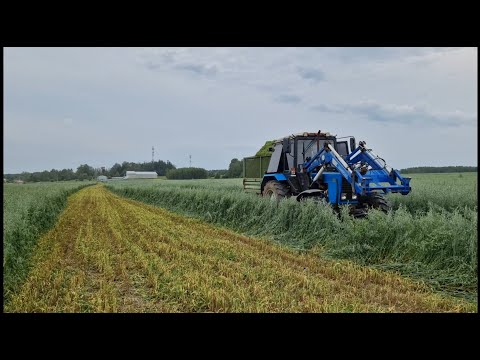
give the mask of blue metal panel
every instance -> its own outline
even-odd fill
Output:
[[[275,173],[277,174],[273,174],[276,180],[279,181],[287,181],[287,177],[283,174],[279,173]]]
[[[339,173],[329,172],[325,172],[323,175],[324,182],[326,182],[328,186],[328,201],[332,204],[336,204],[340,202],[341,194],[342,175]]]
[[[268,174],[264,175],[264,180],[267,181],[273,180],[282,181],[287,181],[287,177],[284,174],[280,173],[274,173],[272,174]]]

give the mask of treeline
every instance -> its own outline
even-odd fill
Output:
[[[213,178],[218,179],[225,178],[228,171],[227,169],[220,169],[218,170],[207,170],[208,176],[209,178]]]
[[[207,179],[208,177],[208,173],[206,169],[200,168],[188,167],[190,168],[181,168],[168,170],[166,174],[167,179]]]
[[[109,177],[124,177],[127,171],[155,171],[160,176],[165,176],[167,171],[176,168],[172,163],[160,160],[155,162],[144,163],[124,162],[121,164],[116,163],[109,169],[103,167],[99,168],[95,168],[87,164],[82,164],[74,171],[71,169],[67,169],[59,170],[53,169],[49,171],[47,170],[40,172],[23,172],[20,174],[4,174],[4,178],[9,182],[12,182],[16,180],[21,180],[25,182],[40,182],[57,181],[80,180],[91,180],[101,175]]]
[[[166,176],[170,179],[197,179],[214,178],[218,179],[225,178],[239,178],[243,176],[243,160],[239,160],[235,158],[230,161],[229,169],[212,170],[208,170],[201,168],[187,168],[177,169],[171,162],[159,160],[154,162],[146,162],[140,163],[130,162],[116,163],[110,168],[101,167],[95,168],[87,164],[80,165],[75,171],[72,169],[65,169],[59,170],[53,169],[49,171],[47,170],[40,172],[23,172],[19,174],[4,174],[4,178],[9,182],[13,182],[16,180],[21,180],[25,182],[39,182],[79,180],[90,180],[95,179],[101,175],[107,176],[108,178],[125,176],[126,171],[154,171],[160,176]],[[182,171],[176,172],[172,170],[180,170]]]
[[[405,174],[410,173],[410,174],[415,173],[446,173],[469,172],[477,172],[477,167],[469,166],[455,166],[433,167],[428,167],[424,166],[422,167],[413,167],[402,169],[401,168],[400,172]]]
[[[123,162],[121,165],[117,163],[112,166],[104,175],[108,177],[116,177],[125,176],[126,171],[154,171],[160,176],[165,176],[168,170],[175,169],[177,168],[171,163],[168,160],[165,162],[161,160],[157,160],[159,161],[151,162],[136,163],[132,162]]]
[[[235,158],[231,160],[231,161],[228,169],[214,170],[208,170],[208,177],[217,179],[228,178],[238,178],[243,177],[243,160],[239,160]]]

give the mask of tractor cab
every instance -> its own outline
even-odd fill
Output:
[[[346,158],[351,151],[355,148],[355,138],[351,136],[339,139],[327,132],[323,133],[319,131],[318,133],[310,133],[306,132],[292,135],[276,141],[274,146],[271,150],[273,151],[269,165],[266,173],[276,173],[280,172],[285,174],[292,173],[301,172],[303,164],[308,161],[324,147],[326,142],[331,144],[334,148],[342,157]],[[349,142],[346,138],[350,138]]]

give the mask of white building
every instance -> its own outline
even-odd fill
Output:
[[[107,176],[101,175],[97,177],[97,181],[103,181],[103,182],[107,181]]]
[[[125,176],[124,179],[156,179],[158,176],[159,175],[155,172],[147,172],[131,171],[127,171]]]

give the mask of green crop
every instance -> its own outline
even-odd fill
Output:
[[[53,226],[59,214],[66,205],[68,195],[75,191],[92,183],[69,181],[67,182],[37,183],[29,184],[4,184],[4,190],[3,207],[4,211],[3,230],[3,269],[4,303],[6,303],[11,296],[23,282],[30,268],[30,259],[37,241],[44,232]]]
[[[361,264],[399,272],[430,285],[437,290],[472,299],[476,299],[478,286],[477,271],[478,238],[477,233],[477,175],[470,174],[416,174],[412,176],[412,193],[406,196],[394,194],[387,196],[395,210],[388,215],[372,210],[367,219],[353,219],[344,212],[338,217],[328,205],[321,206],[310,201],[299,203],[292,199],[283,200],[278,205],[256,195],[243,193],[241,179],[183,181],[147,180],[129,181],[107,184],[109,189],[120,195],[205,220],[249,235],[264,236],[295,249],[312,252],[327,258],[349,259]]]

